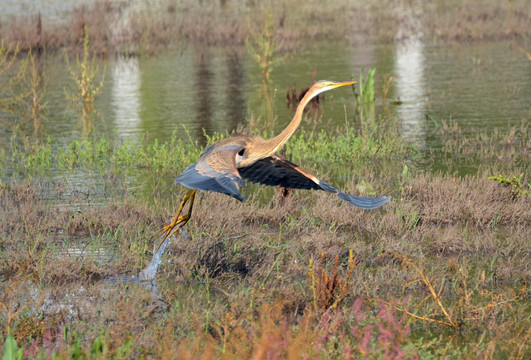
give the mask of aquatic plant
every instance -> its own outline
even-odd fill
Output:
[[[46,105],[43,101],[45,93],[43,86],[42,77],[35,63],[35,58],[30,50],[25,58],[16,65],[17,69],[13,69],[19,51],[17,47],[10,46],[6,48],[2,42],[0,45],[0,77],[4,77],[5,81],[0,84],[0,112],[5,112],[14,114],[21,118],[15,121],[17,131],[28,121],[32,121],[34,137],[39,133],[41,122]]]
[[[10,44],[6,49],[3,38],[0,42],[0,75],[6,74],[13,65],[13,64],[16,59],[16,55],[18,52],[18,46],[15,48]],[[1,109],[5,109],[8,108],[9,103],[12,102],[8,95],[4,95],[9,91],[9,82],[14,81],[10,79],[8,83],[0,82],[0,94],[3,94],[0,98]],[[14,56],[10,56],[13,51]]]
[[[382,94],[384,105],[387,105],[387,101],[388,95],[391,89],[394,79],[392,76],[388,75],[384,75],[383,77]]]
[[[17,97],[17,102],[19,102],[23,108],[21,115],[25,121],[26,120],[32,121],[34,137],[38,135],[41,129],[41,124],[47,105],[44,101],[45,92],[42,75],[39,70],[35,62],[35,58],[32,52],[30,50],[21,65],[25,69],[26,69],[23,80],[21,92]]]
[[[0,76],[4,78],[4,81],[0,82],[0,112],[17,113],[18,109],[18,103],[20,96],[18,89],[22,82],[23,83],[26,71],[27,62],[21,62],[15,72],[14,69],[19,51],[19,46],[11,44],[6,47],[3,38],[0,42]]]
[[[375,130],[375,121],[376,123],[374,102],[375,98],[375,92],[374,81],[376,69],[373,67],[368,70],[367,76],[364,76],[364,68],[361,69],[358,82],[358,92],[355,86],[353,87],[354,97],[356,101],[356,114],[361,124],[361,131],[364,136],[371,136]]]
[[[245,44],[248,52],[256,61],[260,69],[262,75],[262,79],[265,83],[270,82],[270,75],[276,64],[282,59],[277,55],[282,46],[277,45],[275,24],[270,9],[268,9],[265,14],[263,27],[259,29],[255,29],[252,25],[250,19],[248,19],[249,35],[247,36]]]
[[[177,136],[180,130],[175,130],[167,141],[159,142],[157,138],[149,142],[143,140],[134,144],[132,140],[114,140],[108,137],[90,138],[72,141],[66,144],[58,144],[57,140],[50,137],[43,141],[33,142],[25,138],[21,142],[14,133],[8,146],[10,157],[0,157],[0,173],[14,171],[17,176],[24,178],[52,171],[67,172],[82,168],[102,173],[110,171],[117,174],[145,169],[173,174],[185,168],[187,164],[196,160],[202,152],[202,148],[195,143]],[[407,156],[414,156],[413,149],[398,136],[393,136],[395,129],[388,123],[387,131],[380,131],[382,138],[364,139],[351,132],[347,134],[342,132],[331,137],[326,131],[301,131],[295,134],[286,147],[287,154],[296,162],[301,162],[312,171],[320,164],[328,165],[343,158],[351,166],[359,166],[367,162],[387,162]],[[207,145],[216,142],[229,135],[215,132],[212,136],[206,135]],[[341,167],[339,175],[350,175],[351,168]],[[311,163],[306,154],[312,153]],[[361,154],[352,158],[352,153]]]
[[[291,86],[287,85],[286,89],[287,107],[295,110],[298,104],[310,88],[309,86],[303,87],[298,93],[294,82]],[[305,109],[305,112],[317,111],[320,110],[320,101],[324,100],[324,94],[319,94],[310,101]],[[317,80],[317,67],[315,67],[312,73],[311,83],[315,83]]]
[[[360,72],[358,83],[359,91],[356,91],[356,87],[354,87],[354,96],[358,107],[358,111],[362,111],[362,106],[368,104],[373,104],[375,99],[375,92],[374,81],[376,69],[375,67],[371,67],[368,72],[365,78],[364,73],[363,67]]]
[[[105,68],[100,76],[99,68],[95,63],[96,56],[94,52],[90,60],[90,45],[88,32],[85,25],[84,29],[83,46],[83,57],[81,61],[78,54],[76,57],[76,68],[70,67],[68,57],[66,59],[72,79],[75,84],[75,88],[72,94],[65,89],[66,97],[74,108],[81,112],[81,120],[84,134],[88,134],[94,125],[94,117],[100,115],[94,105],[94,101],[102,90],[104,82],[104,78]],[[99,83],[96,83],[96,77],[101,76]]]

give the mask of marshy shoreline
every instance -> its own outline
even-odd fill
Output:
[[[158,237],[180,203],[184,189],[173,185],[174,177],[200,156],[203,147],[235,134],[231,131],[201,131],[198,136],[172,118],[173,134],[162,132],[159,139],[147,134],[147,119],[138,122],[137,137],[95,130],[107,126],[100,107],[121,104],[123,97],[111,104],[105,86],[105,61],[114,56],[148,57],[188,46],[234,48],[259,61],[250,68],[260,80],[256,98],[242,96],[244,60],[230,55],[220,72],[228,74],[235,105],[227,110],[239,123],[231,128],[268,137],[275,133],[270,75],[282,58],[332,40],[343,46],[424,39],[427,43],[460,47],[475,42],[506,41],[509,47],[531,50],[531,12],[527,1],[496,2],[424,3],[404,5],[340,1],[326,6],[312,0],[299,10],[297,2],[218,2],[168,1],[151,8],[135,8],[127,2],[100,1],[72,9],[61,21],[53,22],[36,14],[0,18],[0,111],[3,141],[0,147],[0,345],[4,358],[166,359],[323,359],[394,358],[527,359],[531,357],[531,313],[529,284],[531,280],[531,134],[526,105],[504,128],[463,128],[446,113],[429,112],[430,99],[414,124],[426,131],[421,141],[438,138],[438,149],[424,148],[404,136],[402,120],[389,109],[402,99],[387,99],[393,78],[386,73],[376,87],[373,67],[354,89],[355,113],[347,115],[346,105],[331,96],[309,110],[303,124],[285,146],[284,156],[346,192],[365,196],[388,195],[393,199],[378,211],[362,211],[323,191],[284,191],[250,184],[243,189],[246,199],[243,204],[225,195],[205,192],[197,195],[193,216],[185,228],[188,240],[178,235],[164,255],[154,287],[137,280],[140,272],[150,263]],[[166,70],[145,74],[146,88],[141,88],[139,64],[133,71],[117,72],[114,81],[127,77],[149,96],[131,96],[135,102],[175,93],[177,88],[151,83],[150,77],[168,77]],[[62,67],[72,86],[45,97],[46,81],[59,72],[43,75],[38,56],[65,57]],[[76,119],[83,130],[63,135],[70,123],[46,118],[49,98],[56,107],[64,96],[70,108],[59,116]],[[495,83],[509,105],[525,100],[526,82]],[[479,77],[493,70],[492,59],[478,51],[463,63]],[[188,82],[211,86],[213,77],[208,66],[201,62]],[[344,109],[344,121],[323,128],[322,108],[330,113],[333,107]],[[213,93],[198,93],[197,117],[212,113]],[[257,99],[268,106],[262,114],[247,114],[237,106]],[[439,162],[439,168],[417,168],[420,159]],[[203,61],[209,52],[169,61]],[[294,84],[280,84],[293,92],[293,105],[298,94]],[[375,114],[375,92],[379,98],[382,113]],[[446,102],[456,101],[443,90],[439,94]],[[154,102],[149,111],[172,104]],[[352,62],[344,62],[342,72],[352,71]],[[52,136],[43,131],[60,123]],[[375,62],[379,56],[376,50],[367,61]],[[118,93],[130,91],[130,87],[116,87]]]
[[[397,159],[411,156],[413,149],[394,139],[392,126],[382,124],[389,149],[342,165],[354,170],[364,183],[353,180],[344,184],[345,192],[393,195],[392,201],[378,211],[360,211],[324,192],[292,191],[286,199],[280,191],[255,186],[246,192],[248,199],[242,203],[221,194],[206,193],[199,196],[192,219],[187,225],[188,242],[179,235],[164,257],[157,279],[158,293],[140,283],[111,280],[135,276],[149,263],[156,239],[179,202],[181,192],[171,186],[174,173],[199,155],[200,147],[174,139],[154,146],[137,146],[93,139],[56,147],[47,144],[16,152],[19,166],[13,176],[20,179],[1,188],[1,289],[6,344],[10,332],[26,356],[70,357],[78,353],[87,358],[174,358],[247,358],[271,351],[283,358],[306,356],[329,358],[370,353],[377,356],[489,358],[525,358],[529,352],[529,307],[531,199],[525,180],[529,178],[529,167],[514,167],[519,157],[530,158],[530,136],[513,138],[500,134],[500,142],[465,144],[478,148],[490,165],[465,178],[443,173],[411,173],[396,167]],[[340,154],[343,144],[363,144],[366,154],[381,146],[377,135],[365,136],[337,133],[326,147]],[[47,168],[62,169],[65,175],[79,168],[89,172],[85,190],[73,188],[65,176],[47,180]],[[126,180],[131,171],[143,172],[159,180],[149,182],[150,197],[139,197]],[[307,132],[293,138],[286,152],[303,160],[311,147]],[[520,185],[509,178],[488,179],[493,174],[522,172]],[[460,142],[452,132],[440,131],[453,147]],[[314,153],[323,162],[338,160]],[[451,151],[467,151],[467,146],[459,146]],[[504,160],[508,157],[513,159],[510,170]],[[104,183],[90,186],[90,178]],[[208,141],[216,141],[224,135],[216,135]],[[303,161],[312,171],[315,164]]]

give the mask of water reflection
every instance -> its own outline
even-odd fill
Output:
[[[244,81],[245,77],[242,64],[241,57],[234,52],[227,56],[228,85],[226,95],[227,116],[227,120],[230,130],[235,129],[238,125],[240,123],[244,121],[245,117],[244,109],[246,105],[246,101],[243,95]]]
[[[274,69],[271,84],[262,84],[258,65],[241,49],[196,48],[188,47],[177,53],[166,53],[151,57],[135,58],[120,58],[107,64],[108,74],[101,94],[94,103],[110,124],[96,127],[96,135],[105,135],[115,129],[121,135],[165,141],[174,130],[180,138],[187,141],[189,137],[182,129],[182,125],[192,132],[190,138],[204,143],[203,128],[207,131],[229,131],[242,121],[249,120],[250,130],[258,134],[266,129],[276,133],[286,126],[289,120],[284,91],[287,84],[309,85],[309,74],[319,65],[319,78],[344,79],[352,71],[355,78],[362,67],[376,67],[376,94],[381,94],[382,85],[378,83],[384,74],[394,78],[388,99],[400,99],[404,104],[388,107],[388,116],[401,118],[404,136],[416,142],[420,148],[437,149],[441,147],[441,139],[434,135],[434,123],[425,121],[426,111],[437,121],[447,120],[456,121],[465,135],[485,130],[506,129],[508,125],[529,119],[531,92],[530,62],[518,48],[504,42],[480,42],[471,44],[435,46],[423,42],[421,29],[414,20],[419,16],[406,7],[396,12],[404,27],[393,44],[350,46],[340,56],[330,57],[330,53],[338,49],[339,43],[321,44],[307,53],[287,58]],[[48,105],[42,133],[66,143],[79,137],[76,111],[69,108],[64,89],[72,89],[73,81],[65,63],[52,57],[43,57],[42,62],[46,86],[44,100]],[[326,108],[319,126],[330,128],[345,125],[345,109],[342,98],[348,100],[347,111],[355,106],[351,94],[345,90],[326,97]],[[10,156],[11,123],[18,120],[17,116],[0,114],[0,151]],[[8,162],[3,173],[10,174],[10,166]],[[28,126],[20,129],[26,132],[34,129]],[[273,124],[274,116],[278,116],[277,125]]]
[[[401,103],[396,109],[397,115],[402,121],[403,135],[406,139],[414,141],[419,145],[423,144],[425,140],[425,131],[422,119],[424,118],[426,103],[426,82],[424,73],[425,67],[424,45],[422,41],[422,36],[421,25],[416,16],[415,9],[419,7],[413,5],[409,6],[401,6],[397,8],[397,17],[401,19],[401,26],[400,30],[397,34],[394,70],[396,78],[395,86],[396,96]]]
[[[136,138],[142,133],[139,130],[141,120],[140,116],[141,98],[140,94],[141,78],[139,63],[138,58],[134,57],[119,57],[114,64],[112,71],[113,80],[112,85],[112,102],[115,115],[114,122],[114,127],[118,135]]]
[[[196,79],[194,85],[196,108],[196,123],[194,136],[203,147],[206,143],[206,139],[203,135],[203,129],[209,131],[212,127],[212,107],[213,99],[212,92],[214,88],[213,85],[213,75],[210,69],[209,61],[210,57],[208,53],[200,52],[198,62],[197,60]]]
[[[84,259],[85,258],[90,258],[101,264],[105,263],[104,262],[112,260],[113,255],[109,248],[101,246],[94,246],[88,243],[73,243],[64,249],[61,253],[61,255],[67,257]]]

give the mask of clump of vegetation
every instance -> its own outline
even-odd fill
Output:
[[[282,47],[278,42],[278,34],[271,10],[267,9],[264,20],[260,19],[259,23],[263,22],[263,27],[256,29],[248,18],[248,24],[249,32],[245,40],[245,44],[249,55],[256,61],[260,70],[262,78],[262,86],[259,92],[258,97],[263,109],[262,111],[268,127],[273,127],[275,119],[273,111],[273,105],[270,84],[271,80],[270,77],[271,73],[277,64],[283,60],[279,53]]]
[[[366,77],[364,77],[364,69],[360,70],[359,82],[358,80],[359,93],[354,86],[354,97],[356,101],[357,107],[357,112],[363,115],[363,106],[366,105],[373,104],[375,99],[375,92],[374,79],[376,70],[375,66],[369,69]]]
[[[152,141],[143,140],[135,144],[131,140],[119,141],[104,137],[75,140],[67,144],[60,144],[50,137],[40,142],[18,141],[13,134],[9,145],[5,149],[12,155],[8,158],[0,158],[0,174],[9,172],[21,178],[31,177],[51,171],[64,173],[83,169],[103,174],[110,172],[117,174],[140,172],[149,170],[165,174],[174,174],[198,158],[202,151],[198,144],[178,137],[179,130],[175,130],[167,141],[161,143],[156,139]],[[340,131],[332,138],[324,130],[301,131],[294,135],[287,145],[287,152],[294,161],[302,163],[311,170],[326,167],[342,158],[348,159],[348,164],[357,168],[367,161],[388,163],[405,156],[413,156],[411,147],[393,134],[397,129],[391,122],[383,125],[388,131],[381,131],[381,136],[370,140],[358,137],[352,132],[347,134]],[[207,144],[211,144],[224,138],[229,135],[217,133],[207,137]],[[337,175],[344,176],[353,171],[342,167]],[[364,155],[355,157],[349,156],[353,151]],[[306,155],[313,153],[312,163]]]
[[[270,10],[268,10],[265,15],[264,24],[261,29],[254,29],[249,20],[248,19],[249,35],[246,39],[246,46],[249,53],[256,61],[261,71],[263,82],[270,82],[270,75],[276,64],[282,59],[278,57],[278,53],[281,48],[281,46],[277,44],[277,38],[275,24]]]
[[[16,62],[19,51],[18,44],[15,48],[11,45],[6,48],[2,39],[0,46],[0,77],[6,79],[0,85],[0,112],[14,114],[17,118],[15,125],[21,128],[28,121],[32,122],[34,135],[37,136],[41,128],[41,122],[46,106],[43,100],[45,93],[43,83],[42,76],[39,72],[33,53],[29,51],[23,60]]]
[[[414,288],[416,283],[424,285],[427,294],[413,312],[394,306],[394,308],[416,319],[428,322],[434,322],[451,327],[455,330],[475,330],[479,320],[485,320],[503,311],[505,306],[521,301],[528,291],[527,285],[524,281],[518,289],[513,289],[505,294],[492,294],[487,288],[486,284],[493,280],[486,271],[479,272],[461,265],[454,259],[450,259],[448,266],[448,274],[440,280],[440,285],[426,273],[424,266],[394,252],[395,257],[400,261],[402,265],[414,269],[416,276],[407,287]],[[430,301],[434,303],[428,306],[430,315],[421,315],[422,309]],[[445,280],[452,282],[452,286],[446,290],[444,284]],[[449,302],[444,299],[453,296],[458,300]],[[452,295],[444,294],[445,290],[454,293]],[[494,266],[492,262],[490,269]]]
[[[39,71],[33,52],[29,51],[21,67],[27,68],[23,83],[23,93],[19,95],[17,100],[23,108],[23,116],[24,120],[32,122],[34,136],[37,136],[41,132],[42,121],[47,105],[44,101],[45,91],[42,75]],[[28,64],[24,64],[25,61]]]
[[[14,47],[13,45],[5,46],[3,38],[0,42],[0,76],[9,78],[8,80],[0,83],[0,111],[5,112],[10,112],[14,111],[14,105],[16,102],[16,95],[13,93],[13,89],[22,81],[25,70],[21,65],[14,76],[9,76],[11,70],[14,65],[19,50],[18,46]]]
[[[359,91],[356,91],[356,87],[353,87],[354,93],[354,97],[356,101],[356,114],[361,124],[362,135],[371,136],[373,131],[377,128],[375,124],[376,119],[374,103],[375,99],[375,88],[374,83],[376,68],[372,66],[369,70],[365,78],[363,67],[360,73],[358,83]]]
[[[531,185],[529,182],[527,185],[527,190],[524,184],[523,186],[521,180],[523,174],[521,174],[520,177],[513,176],[512,179],[507,178],[501,175],[488,177],[489,180],[497,181],[498,183],[512,187],[512,194],[513,198],[515,198],[522,195],[526,195],[531,197]]]
[[[94,127],[94,116],[101,116],[94,106],[94,101],[101,91],[103,87],[104,79],[104,74],[97,84],[96,77],[100,76],[98,67],[95,63],[96,56],[93,54],[90,60],[90,46],[88,33],[85,26],[83,41],[83,58],[81,61],[77,55],[76,60],[76,69],[70,68],[70,73],[76,87],[71,94],[65,90],[67,98],[73,107],[81,112],[81,120],[83,127],[83,132],[86,134]]]
[[[326,270],[324,267],[324,254],[322,252],[320,262],[315,272],[314,270],[313,262],[310,258],[309,269],[309,277],[310,287],[312,291],[314,300],[313,300],[315,308],[325,310],[332,309],[336,309],[346,297],[348,293],[349,283],[353,271],[356,266],[354,262],[352,249],[349,253],[348,268],[347,273],[343,279],[338,273],[338,268],[339,256],[336,256],[336,258],[330,274],[327,274]]]

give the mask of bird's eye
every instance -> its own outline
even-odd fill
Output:
[[[243,156],[245,151],[245,147],[244,149],[240,150],[238,153],[239,156]]]

